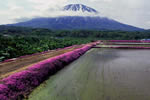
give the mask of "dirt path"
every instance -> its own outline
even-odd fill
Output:
[[[77,48],[78,48],[82,47],[78,45],[79,46],[74,46],[73,48],[69,48],[57,50],[53,50],[43,54],[34,55],[25,57],[24,58],[20,58],[10,62],[0,63],[0,79],[1,79],[10,75],[16,72],[23,70],[36,63],[49,58],[52,57],[62,54],[66,52],[71,51]]]
[[[150,50],[139,50],[107,49],[96,49],[96,48],[87,52],[87,53],[77,60],[63,69],[55,75],[51,77],[40,86],[38,88],[34,90],[32,94],[30,95],[29,100],[150,100],[150,77],[149,79],[150,73],[150,61],[149,63],[150,55]]]

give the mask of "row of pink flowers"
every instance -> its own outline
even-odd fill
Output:
[[[23,98],[25,94],[29,93],[34,88],[41,84],[44,81],[51,75],[55,73],[61,69],[66,65],[73,61],[79,57],[83,54],[88,50],[100,42],[93,42],[95,43],[84,45],[82,48],[76,49],[70,52],[65,53],[61,55],[54,57],[48,59],[40,62],[39,63],[32,66],[25,70],[14,74],[2,80],[1,81],[2,84],[0,84],[0,100],[15,100],[19,98]]]
[[[107,40],[110,42],[127,42],[140,43],[150,43],[150,40]]]
[[[14,60],[23,58],[36,55],[43,54],[47,53],[51,51],[55,51],[53,50],[47,50],[49,51],[45,51],[38,53],[36,53],[28,55],[21,56],[17,58],[8,59],[1,62],[0,63],[2,63],[14,61]],[[78,45],[75,45],[67,47],[63,48],[59,48],[55,50],[58,51],[56,50],[68,49],[76,46]]]
[[[117,47],[110,47],[108,48],[112,48],[125,49],[150,49],[150,47],[135,47],[123,46],[119,46]]]

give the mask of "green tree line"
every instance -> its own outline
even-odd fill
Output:
[[[31,54],[44,51],[49,50],[60,48],[62,48],[76,44],[88,43],[89,42],[97,40],[116,40],[114,39],[121,40],[131,40],[146,39],[150,38],[150,31],[146,31],[136,32],[137,31],[131,32],[123,31],[115,30],[117,31],[105,30],[100,31],[94,30],[71,30],[73,31],[65,30],[53,30],[38,28],[28,28],[24,27],[4,26],[0,26],[0,61],[11,58],[15,58],[21,56],[29,54]]]

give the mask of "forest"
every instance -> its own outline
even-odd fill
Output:
[[[117,31],[105,30],[100,31],[94,30],[71,30],[73,31],[65,30],[53,30],[37,28],[18,27],[10,26],[0,26],[0,61],[7,60],[5,59],[15,58],[21,56],[35,53],[50,50],[60,48],[62,48],[76,44],[81,44],[86,43],[97,40],[133,40],[146,39],[150,39],[150,31],[132,32],[123,31],[115,30]]]

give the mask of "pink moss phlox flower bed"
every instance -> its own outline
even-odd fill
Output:
[[[150,47],[133,47],[123,46],[119,46],[117,47],[108,47],[111,48],[115,48],[118,49],[116,48],[121,49],[150,49]]]
[[[17,58],[8,59],[1,62],[0,63],[2,63],[14,61],[14,60],[23,58],[36,55],[43,54],[47,53],[51,51],[55,51],[53,50],[47,50],[49,51],[45,51],[38,53],[36,53],[28,55],[21,56]],[[74,47],[78,45],[73,45],[68,47],[55,49],[57,51],[58,50],[69,49]]]
[[[9,93],[10,92],[8,87],[6,85],[0,84],[0,100],[8,100],[8,97],[7,96]]]
[[[78,58],[91,48],[100,42],[96,42],[89,44],[85,45],[81,48],[77,49],[74,50],[63,54],[55,57],[50,58],[46,60],[40,62],[32,66],[25,70],[14,74],[2,80],[1,81],[2,84],[0,84],[0,100],[17,100],[22,98],[32,90],[39,85],[44,81],[50,76],[55,73],[61,69],[66,65],[70,63]]]
[[[127,42],[140,43],[150,43],[150,41],[148,40],[109,40],[109,42]]]

